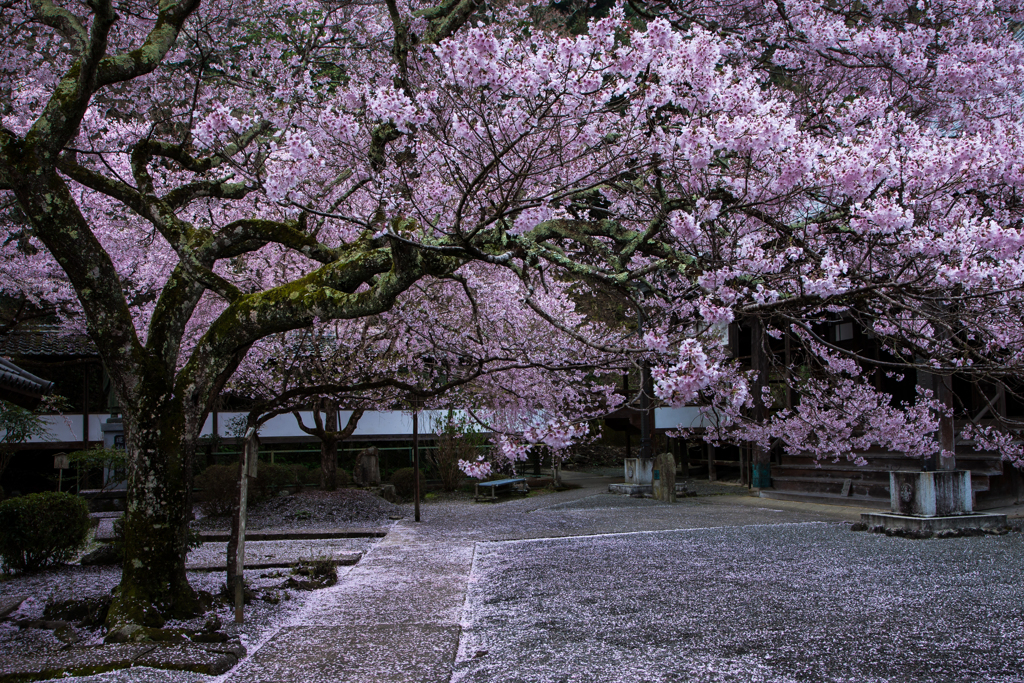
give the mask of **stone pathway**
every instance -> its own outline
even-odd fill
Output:
[[[317,593],[303,612],[233,671],[229,680],[257,683],[371,681],[440,683],[448,681],[460,634],[460,618],[473,557],[474,542],[460,539],[441,544],[420,538],[419,530],[409,522],[398,525],[355,567],[345,575],[334,588]]]
[[[404,519],[332,588],[316,593],[302,612],[255,651],[225,679],[237,683],[396,682],[447,683],[451,677],[462,631],[462,621],[477,542],[594,535],[639,531],[821,520],[822,515],[739,504],[735,496],[686,499],[675,505],[606,494],[609,478],[569,474],[570,479],[583,488],[494,504],[424,504],[422,524]],[[830,508],[832,519],[851,517],[849,510]]]

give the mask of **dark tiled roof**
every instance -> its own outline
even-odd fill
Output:
[[[97,350],[88,336],[81,334],[69,334],[56,326],[41,326],[16,330],[0,337],[0,356],[98,356]]]
[[[40,378],[5,360],[0,359],[0,398],[9,401],[27,409],[33,409],[40,403],[41,398],[53,390],[54,383]]]

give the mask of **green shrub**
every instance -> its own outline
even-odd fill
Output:
[[[293,474],[294,479],[296,483],[304,486],[315,485],[319,485],[319,469],[313,469],[301,464],[293,464],[289,466]]]
[[[195,478],[194,482],[196,487],[201,489],[200,498],[208,515],[221,516],[230,514],[237,498],[238,474],[238,464],[229,464],[227,465],[212,465]],[[252,500],[251,492],[248,499]]]
[[[299,483],[295,472],[290,465],[265,462],[260,462],[258,465],[254,491],[257,499],[262,500],[270,497],[285,488],[296,487]],[[254,486],[252,481],[249,486]]]
[[[288,465],[276,463],[260,462],[257,467],[257,478],[249,483],[247,501],[251,505],[272,496],[284,488],[295,488],[308,483],[319,484],[319,470],[311,470],[300,464]],[[195,478],[195,486],[202,491],[198,499],[205,504],[207,513],[214,516],[231,514],[237,495],[238,464],[212,465]]]
[[[415,468],[403,468],[395,471],[391,477],[391,483],[395,486],[396,492],[401,498],[413,498],[414,494],[414,486]],[[425,493],[425,480],[421,471],[419,480],[421,496]]]
[[[86,542],[90,526],[87,504],[81,499],[69,493],[45,492],[13,498],[0,503],[0,560],[7,571],[29,571],[71,560]]]

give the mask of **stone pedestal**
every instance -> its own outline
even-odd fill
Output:
[[[652,494],[654,499],[666,502],[676,502],[675,471],[675,460],[673,454],[665,452],[657,455],[653,463],[652,480]]]
[[[635,458],[626,458],[624,467],[626,484],[636,486],[651,486],[653,479],[653,469],[654,461],[649,459]]]
[[[890,490],[891,510],[893,514],[927,517],[943,517],[972,513],[973,509],[971,474],[969,470],[957,471],[907,472],[894,471],[890,473]]]
[[[380,486],[381,482],[379,467],[379,450],[375,447],[369,447],[358,454],[353,474],[353,480],[359,486]]]
[[[973,498],[970,471],[898,472],[890,472],[890,489],[891,513],[862,513],[861,520],[870,529],[901,533],[911,532],[927,534],[962,531],[968,529],[999,529],[1006,526],[1006,515],[973,514]]]
[[[901,515],[886,513],[861,513],[861,522],[872,530],[889,530],[905,532],[926,532],[935,533],[973,529],[986,530],[1007,528],[1007,516],[1002,514],[971,514],[941,517],[924,517]]]

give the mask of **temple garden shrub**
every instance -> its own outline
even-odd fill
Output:
[[[73,559],[86,542],[90,526],[87,504],[81,499],[69,493],[45,492],[16,497],[0,503],[0,561],[6,571],[31,571]]]
[[[391,477],[391,483],[395,486],[396,492],[401,498],[406,498],[410,499],[414,497],[415,468],[402,468],[394,472]],[[425,491],[425,480],[421,471],[420,476],[420,488],[421,496]]]
[[[250,481],[248,491],[248,503],[252,505],[273,496],[283,489],[292,489],[319,484],[319,469],[309,468],[301,464],[288,465],[276,463],[260,462],[257,467],[257,476],[255,481]],[[212,465],[195,478],[195,486],[201,491],[197,499],[204,503],[207,514],[218,516],[231,514],[237,494],[238,465],[233,463],[225,465]],[[351,480],[347,472],[338,470],[338,481],[340,486],[348,485]]]
[[[337,479],[337,484],[338,488],[351,486],[353,481],[352,476],[348,471],[339,468],[336,473]],[[314,470],[316,477],[315,483],[319,484],[319,470]]]
[[[477,459],[479,448],[483,443],[484,437],[473,430],[467,419],[461,419],[454,411],[449,410],[446,416],[440,419],[435,425],[437,436],[434,448],[427,450],[427,459],[435,468],[443,490],[447,492],[455,491],[466,476],[458,465],[460,460],[472,462]]]
[[[238,464],[226,464],[224,465],[212,465],[195,478],[195,486],[200,490],[200,498],[208,515],[221,516],[230,514],[237,496]]]
[[[319,471],[310,468],[301,464],[293,464],[289,466],[295,483],[302,486],[314,485],[319,483]]]
[[[255,484],[253,491],[256,500],[263,500],[272,496],[284,489],[297,487],[300,483],[296,470],[291,465],[263,462],[258,464],[256,481],[249,484]],[[254,500],[251,495],[250,501]]]

